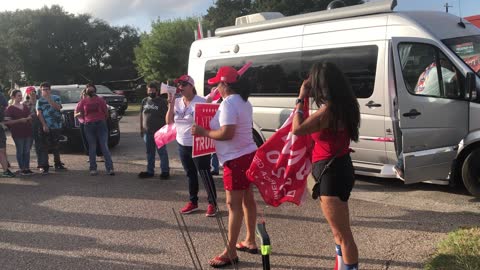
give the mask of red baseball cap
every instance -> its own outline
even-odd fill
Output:
[[[35,87],[31,86],[30,86],[26,88],[25,93],[28,95],[33,92],[37,92],[36,91]]]
[[[222,66],[218,71],[215,77],[209,79],[208,82],[209,85],[215,85],[221,82],[230,83],[234,83],[238,81],[239,75],[237,71],[237,70],[230,66]]]
[[[192,77],[188,75],[185,74],[174,80],[174,83],[177,84],[180,82],[186,82],[192,85],[193,87],[194,85],[194,81]]]

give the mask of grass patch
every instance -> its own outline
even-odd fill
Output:
[[[449,233],[446,239],[442,240],[438,245],[436,253],[432,257],[425,266],[425,270],[476,270],[480,269],[480,227],[474,227],[472,228],[463,228]]]
[[[127,110],[126,110],[124,115],[127,116],[138,115],[140,113],[140,109],[141,105],[140,103],[129,103],[128,106]]]

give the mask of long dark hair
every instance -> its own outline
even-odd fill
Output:
[[[240,95],[245,102],[249,100],[248,99],[250,95],[250,89],[246,82],[240,78],[237,78],[237,82],[233,83],[229,83],[227,84],[229,88],[235,92],[235,93]]]
[[[358,102],[348,81],[344,74],[335,64],[328,62],[321,62],[313,65],[310,71],[310,75],[309,79],[311,86],[311,92],[314,98],[315,105],[319,106],[328,102],[328,106],[330,115],[330,127],[333,127],[334,131],[337,132],[339,123],[342,124],[348,133],[352,141],[358,142],[359,137],[360,115]]]
[[[84,90],[86,95],[92,97],[97,96],[96,91],[97,93],[97,89],[95,85],[96,84],[91,83],[87,83]],[[95,90],[93,94],[92,95],[88,95],[88,88],[91,87]]]

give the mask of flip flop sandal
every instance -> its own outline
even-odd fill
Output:
[[[209,261],[209,265],[214,268],[222,268],[233,264],[233,263],[237,264],[239,261],[238,257],[235,258],[231,260],[227,257],[216,256],[216,257]]]
[[[240,251],[245,252],[252,254],[258,254],[258,248],[248,248],[250,247],[243,245],[245,244],[241,243],[242,242],[236,244],[236,249]]]

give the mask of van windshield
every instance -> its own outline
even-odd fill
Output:
[[[451,50],[458,56],[476,73],[480,76],[480,35],[476,35],[472,36],[460,37],[449,39],[442,40],[449,48]]]

